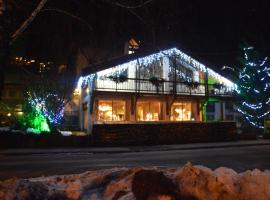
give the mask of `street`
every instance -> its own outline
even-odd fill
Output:
[[[89,170],[95,170],[114,167],[130,167],[141,166],[176,167],[184,165],[188,160],[194,164],[204,165],[213,169],[222,166],[230,167],[238,172],[241,172],[245,170],[257,168],[262,170],[266,169],[270,169],[269,154],[270,156],[270,145],[262,145],[260,146],[226,147],[220,148],[181,150],[166,150],[156,151],[138,152],[116,153],[89,153],[85,152],[79,153],[54,153],[6,155],[0,153],[0,180],[15,177],[24,177],[22,178],[32,177],[61,174],[80,173]]]

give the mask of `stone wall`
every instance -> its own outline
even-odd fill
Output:
[[[146,123],[112,124],[95,124],[93,128],[93,140],[94,144],[116,145],[133,145],[156,144],[163,144],[184,143],[203,142],[224,141],[228,141],[236,139],[236,122],[211,122],[207,123],[193,122],[153,122],[151,123]]]

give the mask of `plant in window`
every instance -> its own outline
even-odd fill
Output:
[[[224,88],[224,84],[220,83],[214,83],[213,86],[215,89],[220,90]]]
[[[151,83],[157,87],[158,87],[162,84],[163,84],[165,80],[163,78],[155,77],[151,77],[149,80]]]
[[[120,72],[118,71],[117,71],[113,73],[109,76],[108,77],[109,79],[117,83],[122,83],[128,80],[127,74],[127,70],[125,70]]]
[[[198,83],[200,82],[192,81],[185,81],[184,84],[188,86],[190,89],[194,89],[198,88],[200,84]]]

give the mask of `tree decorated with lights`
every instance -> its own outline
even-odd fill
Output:
[[[270,116],[270,63],[267,57],[261,59],[255,51],[253,47],[249,47],[244,49],[243,66],[241,70],[239,71],[237,84],[238,86],[237,91],[237,95],[239,100],[237,104],[237,110],[243,114],[245,120],[250,124],[258,128],[264,128],[263,124],[265,118]]]
[[[29,83],[25,93],[25,99],[24,114],[20,119],[22,126],[26,129],[31,129],[31,132],[37,133],[52,132],[57,132],[56,129],[62,123],[64,116],[64,110],[65,106],[69,101],[72,97],[74,80],[74,74],[72,69],[67,69],[67,67],[61,68],[51,65],[36,73],[37,74],[32,74],[29,78]]]
[[[19,120],[22,126],[26,129],[31,129],[31,132],[39,134],[53,131],[55,127],[57,127],[61,122],[63,118],[64,114],[64,107],[67,99],[61,97],[60,93],[53,93],[52,89],[44,88],[44,85],[34,85],[27,91],[26,96],[24,110],[25,113]]]

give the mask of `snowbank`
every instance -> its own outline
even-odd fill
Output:
[[[0,127],[0,134],[2,132],[6,132],[10,131],[10,127],[6,126],[4,127]]]
[[[25,179],[18,179],[14,178],[0,182],[0,199],[6,200],[17,199],[25,200],[28,199],[82,199],[93,200],[97,199],[114,200],[131,200],[135,199],[136,192],[132,192],[134,181],[140,172],[151,172],[151,180],[159,180],[158,177],[162,177],[169,180],[170,184],[174,184],[175,188],[173,193],[180,196],[172,196],[168,193],[165,194],[159,191],[165,191],[161,181],[151,182],[150,180],[137,178],[137,185],[141,185],[140,193],[149,192],[154,188],[157,195],[154,199],[179,199],[218,200],[231,200],[235,199],[244,200],[265,200],[270,199],[270,171],[261,171],[256,169],[237,174],[234,170],[223,167],[214,170],[201,166],[196,166],[189,163],[180,168],[174,169],[140,168],[116,168],[105,170],[91,171],[80,174],[44,177]],[[153,172],[159,172],[157,178]],[[162,190],[156,189],[159,185]]]

